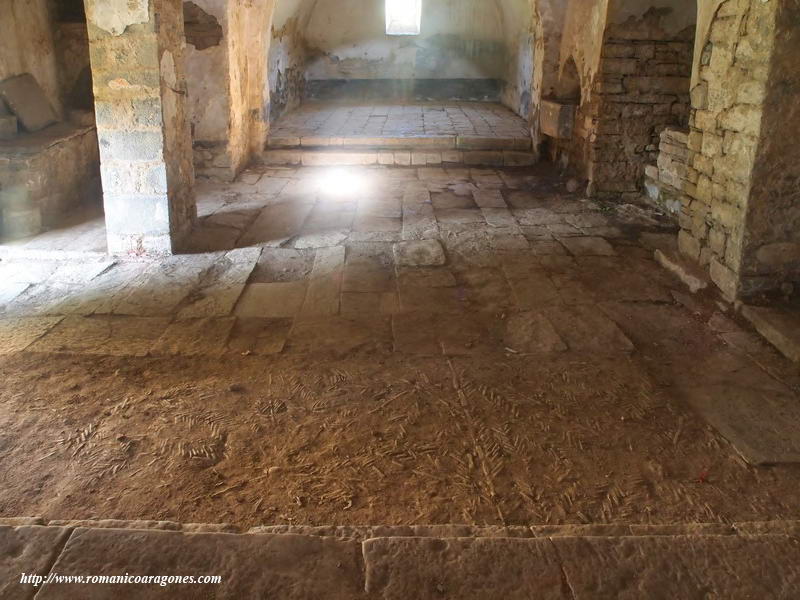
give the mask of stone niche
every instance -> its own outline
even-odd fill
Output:
[[[34,133],[26,133],[9,140],[0,141],[0,209],[2,213],[2,224],[0,234],[5,239],[15,239],[37,234],[43,230],[55,227],[71,210],[90,199],[98,199],[100,194],[98,142],[94,126],[82,126],[70,123],[59,123]]]
[[[556,139],[571,139],[573,132],[576,110],[576,104],[569,104],[551,100],[543,100],[541,104],[540,122],[541,132],[546,135]]]
[[[2,219],[0,234],[5,239],[23,238],[56,226],[69,211],[86,200],[99,197],[99,161],[96,131],[94,125],[59,122],[58,117],[35,78],[27,73],[0,82],[0,102],[6,115],[0,118],[3,123],[11,122],[0,142],[0,212]]]

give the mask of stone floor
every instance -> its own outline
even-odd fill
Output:
[[[679,334],[692,313],[704,315],[707,343],[736,346],[749,358],[735,362],[737,373],[748,373],[747,391],[732,389],[727,365],[706,364],[716,375],[688,374],[675,367],[674,377],[692,390],[697,410],[734,442],[737,449],[752,464],[800,460],[800,439],[786,424],[800,418],[793,369],[784,365],[771,372],[759,357],[769,352],[755,334],[738,324],[725,309],[698,309],[695,300],[653,260],[653,250],[674,245],[674,231],[659,216],[633,205],[605,206],[568,192],[553,169],[515,170],[422,168],[272,169],[264,167],[246,171],[234,185],[202,182],[198,185],[199,224],[190,242],[192,253],[157,261],[109,258],[100,253],[102,225],[99,218],[3,248],[0,352],[64,352],[126,356],[318,353],[344,354],[364,347],[419,356],[464,356],[497,353],[546,357],[567,352],[594,355],[641,355],[674,364],[687,342]],[[738,401],[719,403],[721,391],[705,386],[712,381],[723,385]],[[750,429],[739,427],[744,417]]]
[[[199,223],[186,254],[158,261],[104,255],[101,215],[88,210],[61,230],[0,247],[0,367],[8,383],[0,390],[1,514],[57,514],[60,519],[100,516],[235,521],[239,528],[150,523],[0,520],[0,598],[103,598],[111,593],[107,587],[19,584],[21,574],[220,574],[222,587],[126,587],[125,597],[303,598],[591,598],[652,597],[791,598],[800,583],[797,523],[742,523],[758,519],[796,519],[800,454],[800,374],[726,305],[707,293],[692,294],[654,261],[655,250],[673,251],[675,231],[660,215],[633,205],[604,205],[569,192],[557,173],[545,166],[523,170],[447,168],[252,168],[232,184],[198,182]],[[292,524],[367,522],[404,527],[312,528]],[[475,528],[477,523],[531,524],[519,527]],[[702,520],[710,525],[645,525]],[[471,526],[427,526],[462,519]]]
[[[530,138],[527,122],[502,105],[494,103],[463,102],[397,104],[341,104],[317,102],[310,102],[282,116],[273,126],[270,133],[270,138],[307,138],[368,137],[380,138],[395,137],[427,137],[472,136],[490,138]]]
[[[50,259],[55,251],[60,258],[85,258],[90,256],[101,257],[107,253],[107,246],[105,224],[102,207],[97,205],[81,206],[58,227],[31,237],[22,239],[0,241],[0,259],[7,259],[11,257],[37,258]]]
[[[17,526],[0,526],[0,594],[5,599],[107,598],[113,595],[128,598],[280,598],[284,600],[391,600],[454,598],[469,600],[550,598],[557,599],[665,598],[794,599],[800,582],[800,525],[796,522],[737,523],[727,527],[718,525],[603,527],[476,528],[453,526],[427,527],[320,528],[298,527],[257,528],[246,534],[232,534],[224,527],[156,522],[88,522],[39,524],[38,520],[18,520]],[[98,584],[64,583],[60,576],[220,576],[220,584]],[[21,583],[22,573],[48,579],[46,584]]]

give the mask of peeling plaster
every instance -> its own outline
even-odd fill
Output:
[[[88,22],[115,36],[122,35],[129,26],[149,22],[149,0],[106,0],[101,3],[89,3],[87,17]]]

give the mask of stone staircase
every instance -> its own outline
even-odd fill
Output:
[[[44,521],[40,519],[0,519],[0,598],[9,599],[107,598],[116,595],[126,598],[278,598],[282,600],[359,599],[433,600],[443,598],[471,600],[562,598],[574,600],[612,598],[796,598],[800,586],[800,521],[670,525],[582,525],[511,527],[438,526],[340,527],[271,526],[254,528],[244,534],[226,525],[194,525],[149,521]],[[220,576],[222,583],[117,584],[21,583],[22,573],[53,578],[57,575]]]
[[[353,166],[373,165],[414,167],[435,166],[500,167],[515,167],[530,166],[536,162],[536,156],[532,151],[531,137],[494,137],[446,135],[440,136],[367,137],[360,136],[348,137],[270,137],[262,158],[264,164],[272,166]]]

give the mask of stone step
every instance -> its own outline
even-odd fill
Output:
[[[537,159],[531,151],[512,150],[480,150],[402,149],[368,148],[362,149],[324,148],[320,149],[302,148],[270,149],[262,152],[262,162],[267,166],[362,166],[371,165],[394,166],[426,166],[459,165],[482,167],[517,167],[534,165]]]
[[[530,151],[532,147],[531,137],[466,136],[444,135],[442,136],[377,136],[373,137],[365,136],[332,137],[324,136],[289,137],[281,136],[270,136],[267,143],[267,149],[297,149],[302,148],[313,149],[326,148],[402,150],[459,150],[464,151],[495,150]]]
[[[743,304],[740,308],[742,316],[749,321],[762,336],[789,359],[796,363],[800,364],[800,313],[797,309],[786,306],[764,307]]]
[[[31,581],[21,581],[21,573],[47,578],[48,574],[114,576],[219,576],[220,582],[196,584],[165,582],[165,586],[125,584],[124,597],[156,597],[154,590],[169,598],[251,598],[380,600],[458,598],[462,600],[552,598],[575,599],[633,597],[696,598],[791,598],[800,584],[800,542],[797,522],[651,526],[605,525],[606,536],[588,526],[485,528],[454,526],[365,528],[291,528],[235,534],[216,526],[183,526],[162,522],[49,522],[21,519],[0,521],[0,598],[107,598],[124,588],[110,581],[88,584],[48,582],[35,587]]]

